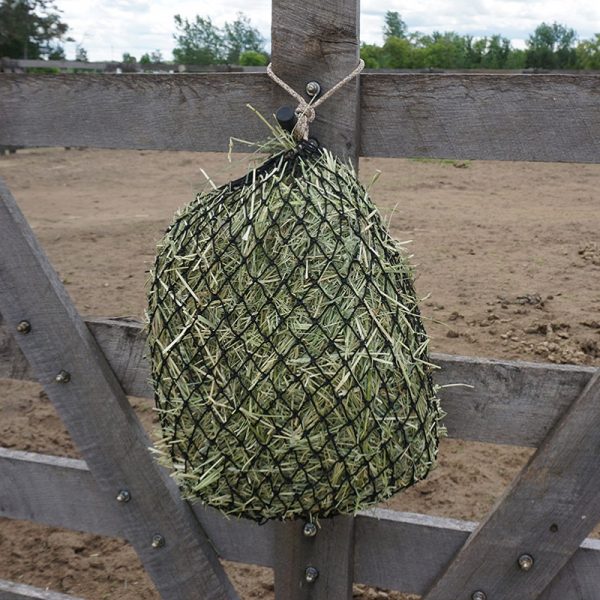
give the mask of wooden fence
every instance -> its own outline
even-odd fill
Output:
[[[441,393],[451,437],[538,448],[536,453],[482,524],[383,510],[326,520],[316,537],[304,537],[301,522],[258,526],[243,520],[226,520],[214,511],[182,502],[175,486],[146,450],[150,444],[125,395],[150,396],[142,326],[122,319],[83,322],[6,186],[0,184],[0,377],[38,380],[58,410],[84,461],[0,448],[0,515],[129,539],[163,598],[225,600],[238,598],[217,558],[273,567],[277,600],[350,600],[352,581],[424,595],[427,600],[592,600],[600,597],[600,541],[585,538],[600,519],[600,473],[596,451],[600,445],[600,381],[597,369],[435,355],[437,383],[464,382],[471,387],[448,387]],[[594,75],[364,74],[321,108],[312,131],[325,145],[354,160],[361,155],[486,159],[600,162],[600,79]],[[246,102],[267,114],[290,101],[262,72],[186,76],[4,75],[0,76],[0,145],[226,150],[229,135],[259,139],[265,132],[247,115]],[[299,91],[312,79],[327,89],[355,67],[358,55],[358,0],[273,1],[273,69]],[[0,599],[69,597],[0,581]],[[318,579],[310,584],[304,574],[308,566],[318,569]]]

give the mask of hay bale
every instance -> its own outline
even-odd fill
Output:
[[[228,514],[257,520],[324,517],[357,512],[424,478],[434,463],[437,451],[441,413],[431,378],[426,335],[421,320],[406,255],[388,233],[379,214],[351,166],[307,141],[276,155],[241,179],[201,195],[180,211],[158,247],[149,296],[149,337],[153,381],[162,434],[158,447],[187,499],[197,499]]]

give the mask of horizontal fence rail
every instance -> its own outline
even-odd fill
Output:
[[[450,437],[482,442],[538,447],[551,427],[583,390],[595,371],[593,367],[507,361],[438,354],[432,354],[432,362],[441,368],[433,373],[436,383],[447,387],[440,390],[443,406],[448,415],[445,420]],[[141,324],[134,320],[88,319],[87,323],[127,395],[141,397],[152,397],[149,368],[144,355],[146,351],[145,333]],[[0,378],[34,379],[31,369],[15,343],[11,333],[0,323]]]
[[[549,161],[600,163],[600,79],[597,75],[517,74],[460,74],[364,73],[361,77],[361,156],[372,156]],[[0,146],[82,146],[112,148],[209,151],[227,151],[230,136],[257,141],[268,135],[265,126],[245,106],[249,103],[267,117],[281,105],[293,102],[262,73],[225,73],[194,75],[28,75],[6,74],[0,76]],[[333,139],[337,124],[318,115],[311,132],[316,138]]]
[[[376,509],[359,513],[356,520],[354,566],[356,582],[384,588],[422,594],[427,590],[478,525],[471,522],[386,510]],[[96,534],[124,537],[119,508],[105,502],[93,477],[83,461],[0,448],[0,479],[8,484],[0,487],[0,516],[34,521]],[[227,560],[271,567],[275,564],[275,525],[271,523],[261,526],[247,520],[227,519],[214,510],[196,505],[192,508],[220,556]],[[597,574],[600,569],[600,540],[587,539],[541,598],[545,600],[588,599],[600,597],[600,584]],[[568,595],[574,589],[583,591],[577,596]]]

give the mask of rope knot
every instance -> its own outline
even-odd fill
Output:
[[[344,85],[350,81],[360,73],[364,67],[364,62],[361,58],[357,67],[348,75],[340,81],[317,100],[315,96],[309,103],[298,93],[273,72],[271,62],[267,68],[267,73],[270,78],[289,94],[297,100],[298,104],[295,113],[297,118],[297,122],[292,132],[293,136],[297,141],[309,139],[309,130],[310,124],[316,119],[316,108],[328,99]]]
[[[308,140],[309,136],[309,129],[310,125],[314,120],[316,116],[316,112],[313,106],[303,100],[298,106],[295,111],[297,122],[293,132],[294,137],[298,140]]]

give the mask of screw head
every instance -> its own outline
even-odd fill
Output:
[[[306,84],[306,86],[305,90],[307,95],[311,97],[314,97],[320,94],[321,90],[321,88],[320,84],[316,81],[311,81]]]
[[[162,547],[166,544],[165,539],[161,534],[154,534],[152,538],[151,544],[152,548],[157,549]]]
[[[480,591],[476,591],[471,595],[472,600],[487,600],[487,596],[484,592],[479,590]]]
[[[118,492],[116,499],[119,502],[125,503],[130,501],[131,497],[131,495],[129,491],[125,489],[123,489]]]
[[[534,560],[532,556],[528,554],[522,554],[518,559],[518,565],[521,570],[526,572],[531,570],[534,565]]]
[[[55,380],[58,383],[65,383],[69,382],[71,377],[69,372],[62,370],[56,375]]]
[[[16,328],[17,332],[24,334],[28,334],[31,330],[31,324],[26,320],[22,320],[17,324]]]
[[[314,537],[316,536],[318,532],[318,528],[317,527],[314,523],[308,522],[307,524],[306,522],[303,528],[303,532],[304,536],[309,537]]]
[[[305,579],[307,583],[314,583],[317,579],[319,575],[319,571],[314,567],[312,566],[308,566],[305,571]]]

